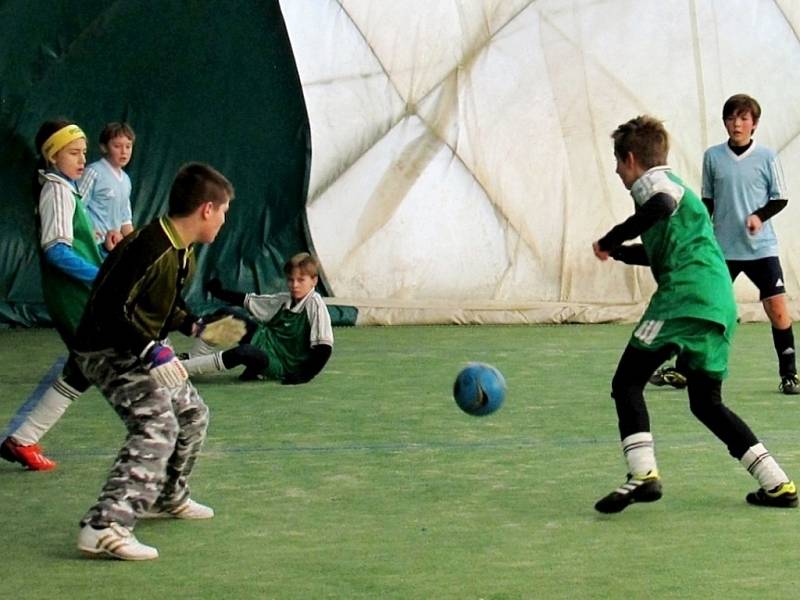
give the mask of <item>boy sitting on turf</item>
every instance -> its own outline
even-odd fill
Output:
[[[288,260],[284,267],[289,292],[268,295],[248,294],[223,289],[220,281],[216,279],[209,281],[207,288],[214,296],[236,307],[243,307],[249,314],[247,333],[236,347],[223,351],[217,351],[199,339],[189,357],[182,362],[190,375],[227,370],[244,364],[245,368],[240,380],[278,380],[285,384],[301,384],[310,381],[322,370],[331,356],[334,339],[330,315],[322,297],[314,290],[318,280],[319,264],[316,258],[307,253],[300,253]]]
[[[730,276],[721,250],[715,238],[708,212],[700,199],[667,167],[668,135],[660,121],[644,115],[622,124],[612,133],[617,174],[634,199],[635,213],[593,244],[594,253],[602,262],[611,257],[629,264],[649,265],[658,285],[619,362],[611,387],[616,406],[622,448],[629,472],[626,482],[594,504],[599,513],[620,512],[633,502],[652,502],[661,498],[662,488],[654,453],[654,443],[643,392],[648,379],[659,365],[675,355],[685,365],[690,411],[727,446],[729,453],[759,482],[759,489],[746,495],[747,503],[772,507],[795,507],[799,504],[795,485],[743,421],[723,404],[721,390],[736,321],[736,308]],[[642,244],[622,245],[641,235]]]

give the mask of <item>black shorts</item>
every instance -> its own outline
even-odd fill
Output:
[[[732,282],[742,272],[753,282],[760,292],[759,300],[763,300],[786,293],[781,265],[778,257],[774,256],[753,260],[726,260]]]

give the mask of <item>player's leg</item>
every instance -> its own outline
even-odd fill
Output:
[[[225,351],[194,357],[181,361],[190,375],[204,374],[228,370],[240,366],[245,366],[245,370],[241,377],[244,380],[255,380],[267,368],[269,361],[267,354],[263,351],[250,344],[244,343]]]
[[[0,456],[7,460],[20,463],[30,470],[45,471],[54,469],[58,464],[45,455],[39,443],[41,439],[60,419],[68,407],[84,392],[88,389],[89,384],[74,363],[74,358],[70,355],[60,374],[43,393],[34,393],[26,404],[32,400],[29,411],[7,436],[0,446]]]
[[[721,391],[722,382],[702,372],[690,372],[688,379],[688,389],[691,412],[727,446],[729,453],[742,464],[758,482],[760,487],[756,492],[747,495],[747,501],[752,504],[781,507],[793,507],[799,504],[794,484],[763,445],[758,440],[747,424],[723,403]]]
[[[781,380],[779,388],[782,393],[793,395],[800,394],[800,382],[797,375],[794,340],[791,317],[786,299],[782,268],[778,257],[769,257],[753,261],[747,261],[744,272],[756,286],[759,290],[760,299],[771,324],[771,331],[774,345],[779,365],[779,373]]]
[[[137,520],[154,505],[167,478],[167,464],[175,450],[179,432],[179,423],[174,409],[171,391],[158,385],[136,357],[115,355],[112,350],[78,354],[78,364],[89,379],[98,387],[125,424],[127,431],[126,440],[119,452],[104,486],[95,503],[82,519],[78,542],[79,549],[87,554],[97,556],[110,556],[127,560],[143,560],[156,558],[158,553],[156,549],[140,543],[131,532]]]
[[[722,381],[726,373],[730,346],[730,337],[720,325],[696,320],[697,325],[694,330],[686,333],[681,340],[683,354],[689,367],[688,388],[691,412],[727,446],[729,453],[741,463],[756,479],[761,487],[758,491],[747,496],[747,502],[754,504],[789,507],[798,505],[795,486],[744,421],[723,404],[721,391]]]
[[[172,396],[179,427],[176,446],[166,466],[166,478],[160,494],[150,511],[158,516],[164,516],[185,519],[208,519],[214,516],[214,510],[190,499],[188,480],[206,437],[209,419],[209,412],[208,408],[191,382],[187,382],[184,386]]]
[[[623,353],[612,381],[612,396],[615,401],[623,454],[626,462],[628,473],[627,480],[621,486],[599,500],[595,505],[595,509],[604,513],[613,513],[621,511],[633,502],[650,502],[658,500],[661,496],[661,484],[655,457],[653,438],[643,392],[646,383],[657,367],[674,354],[675,349],[667,344],[649,351],[629,343]]]
[[[761,302],[772,325],[771,331],[775,350],[778,358],[781,381],[779,385],[779,390],[785,394],[793,395],[800,394],[800,381],[797,376],[795,348],[792,323],[785,294],[766,298]]]

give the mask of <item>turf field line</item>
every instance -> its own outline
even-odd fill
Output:
[[[222,447],[212,444],[201,452],[205,456],[217,456],[251,454],[297,454],[369,452],[412,452],[434,450],[480,450],[495,449],[499,450],[555,448],[576,448],[581,446],[618,447],[620,442],[615,438],[566,438],[557,440],[543,439],[487,441],[473,442],[439,442],[339,444],[323,445],[284,445],[241,447]],[[718,449],[719,441],[704,435],[664,435],[657,438],[657,444],[668,445],[670,450],[689,447],[702,448],[706,447]],[[114,458],[116,450],[100,449],[71,450],[62,451],[51,448],[51,455],[62,458],[105,457]],[[772,432],[763,438],[767,442],[794,442],[796,435],[794,431],[786,430],[779,432]]]
[[[48,370],[28,397],[12,418],[6,428],[0,436],[0,440],[5,439],[12,432],[16,430],[32,410],[42,396],[55,380],[58,376],[66,363],[67,356],[62,356],[57,358],[49,370]]]

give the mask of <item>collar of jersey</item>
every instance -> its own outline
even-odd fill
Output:
[[[285,302],[285,307],[289,310],[296,313],[300,313],[304,309],[306,304],[308,300],[316,290],[312,288],[308,294],[302,298],[292,307],[292,300],[291,293],[289,293],[289,297],[286,303]]]
[[[40,181],[49,181],[66,186],[72,193],[77,193],[76,185],[75,182],[67,178],[63,175],[57,172],[48,170],[39,170]]]
[[[641,205],[656,193],[661,192],[672,192],[676,185],[667,176],[667,172],[671,170],[669,166],[664,165],[650,168],[637,179],[631,187],[630,192],[634,199],[637,205]],[[670,195],[674,196],[676,194],[672,193]]]
[[[184,242],[167,215],[160,217],[159,222],[163,230],[164,231],[173,247],[177,249],[183,249],[189,246]]]

